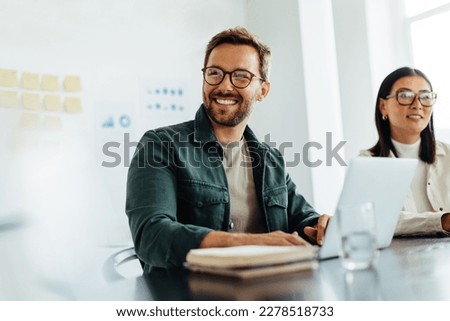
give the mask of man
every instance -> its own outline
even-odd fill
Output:
[[[193,121],[148,131],[142,138],[131,163],[128,176],[126,212],[128,216],[136,251],[140,259],[145,263],[144,272],[148,272],[150,266],[171,267],[182,265],[188,251],[194,248],[222,247],[251,244],[284,245],[307,245],[307,240],[321,245],[329,217],[325,215],[319,216],[303,197],[295,192],[295,185],[285,171],[283,158],[279,151],[259,142],[247,125],[251,113],[256,102],[264,100],[271,88],[268,79],[271,50],[244,28],[234,28],[222,32],[213,37],[207,47],[204,63],[203,102]]]

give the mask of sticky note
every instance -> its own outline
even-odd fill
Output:
[[[61,111],[62,107],[61,103],[61,99],[60,96],[54,95],[45,95],[44,100],[44,107],[46,110],[53,111]]]
[[[66,97],[65,100],[64,106],[66,111],[69,112],[81,112],[82,110],[81,103],[81,99],[77,97]]]
[[[1,91],[0,89],[0,107],[4,107],[15,108],[19,107],[18,100],[18,96],[16,91]]]
[[[61,119],[59,116],[45,116],[43,121],[43,125],[46,130],[53,131],[58,131],[63,130],[63,127]]]
[[[13,70],[0,69],[0,86],[7,87],[16,87],[17,85],[17,71]]]
[[[64,80],[64,90],[68,92],[76,92],[81,91],[81,84],[80,77],[76,76],[66,76]]]
[[[24,108],[31,109],[36,109],[34,110],[41,109],[41,107],[40,96],[37,94],[28,93],[24,93],[22,96],[22,103]]]
[[[26,112],[21,115],[20,123],[20,127],[24,128],[25,129],[39,129],[40,125],[40,117],[39,113],[34,113]]]
[[[38,74],[28,73],[23,73],[22,76],[22,83],[21,81],[22,88],[32,90],[38,90],[39,88],[39,76]]]
[[[41,86],[42,90],[56,92],[54,91],[59,91],[60,88],[59,87],[58,76],[50,75],[43,75],[42,77],[42,81]]]

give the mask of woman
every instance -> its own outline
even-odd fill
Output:
[[[411,189],[405,201],[396,230],[396,235],[445,233],[450,231],[450,145],[435,140],[433,128],[433,105],[438,97],[433,91],[431,83],[420,70],[404,67],[394,71],[385,78],[380,87],[377,97],[375,109],[375,120],[379,137],[377,143],[370,149],[360,154],[364,156],[384,157],[417,158],[419,162],[416,174],[411,185]]]

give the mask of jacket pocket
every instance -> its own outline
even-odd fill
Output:
[[[182,180],[178,182],[178,194],[177,215],[180,222],[187,224],[191,224],[198,225],[215,229],[221,229],[225,214],[229,201],[229,195],[227,190],[225,187],[198,180]]]
[[[266,191],[265,194],[265,205],[268,207],[277,206],[286,209],[287,207],[288,202],[287,195],[287,190],[286,186],[283,186],[274,188],[271,189]]]
[[[287,210],[288,204],[287,189],[285,185],[273,188],[265,191],[264,202],[268,226],[270,231],[280,230],[287,231],[288,225]]]

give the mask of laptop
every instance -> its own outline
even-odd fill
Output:
[[[356,157],[351,162],[347,170],[343,187],[338,203],[338,207],[358,204],[360,203],[370,201],[374,203],[374,207],[376,223],[376,235],[378,248],[382,249],[390,246],[396,227],[404,201],[410,189],[410,185],[415,174],[418,161],[416,159],[373,157]],[[319,259],[325,259],[340,256],[341,240],[339,235],[336,210],[334,215],[329,221],[323,244],[319,251]]]

